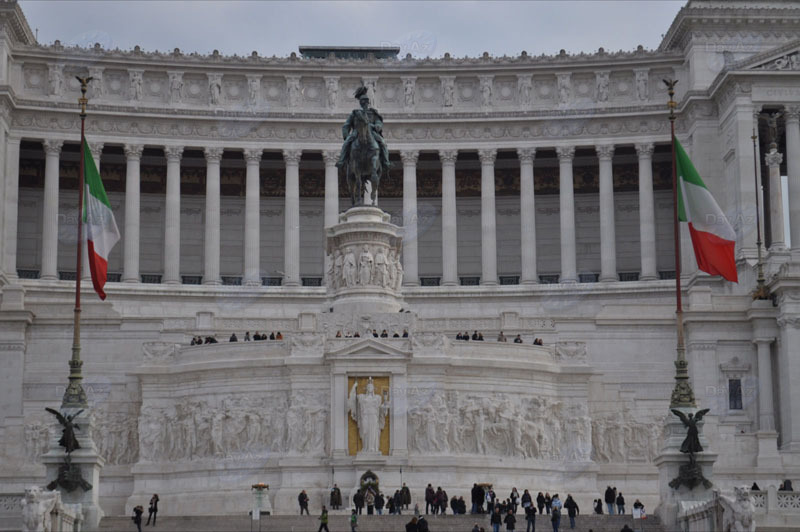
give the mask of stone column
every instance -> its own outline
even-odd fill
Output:
[[[800,106],[789,106],[785,110],[786,148],[789,202],[790,236],[793,249],[800,250]]]
[[[482,263],[482,274],[480,284],[485,285],[498,285],[497,270],[496,232],[495,189],[494,163],[496,158],[497,149],[479,149],[479,156],[481,163],[481,219],[482,233],[481,237]]]
[[[521,232],[521,271],[520,284],[533,284],[538,283],[536,248],[535,210],[534,187],[534,174],[533,167],[536,148],[518,148],[517,152],[520,163],[520,210]]]
[[[205,240],[204,245],[204,284],[215,285],[221,284],[220,271],[220,166],[224,148],[220,147],[206,147],[204,152],[207,165],[206,186]]]
[[[757,338],[752,341],[757,345],[758,365],[758,382],[759,386],[758,390],[759,431],[775,431],[775,427],[773,401],[771,345],[774,340],[773,338]]]
[[[3,237],[1,242],[3,254],[2,268],[7,280],[16,279],[17,275],[16,263],[17,241],[19,186],[20,138],[6,134],[4,128],[0,128],[1,133],[6,135],[5,146],[5,193],[3,209]]]
[[[181,177],[180,172],[181,160],[184,146],[165,146],[164,151],[167,162],[165,217],[164,262],[164,273],[162,283],[174,285],[181,283],[180,274],[180,183]]]
[[[560,223],[561,245],[561,283],[577,283],[575,222],[574,192],[573,171],[573,161],[575,150],[574,146],[561,146],[556,149],[559,160],[560,200]]]
[[[345,458],[348,454],[348,445],[347,436],[348,432],[347,405],[347,375],[343,369],[336,368],[332,370],[331,385],[332,395],[331,402],[330,427],[332,455],[335,458]]]
[[[122,278],[123,282],[136,283],[140,281],[139,272],[139,241],[140,219],[140,161],[143,150],[143,145],[125,144],[124,149],[127,164],[126,169],[125,216],[124,225],[125,229],[124,238],[124,266]]]
[[[654,280],[658,278],[657,267],[655,220],[655,210],[653,189],[652,156],[655,146],[651,143],[636,144],[639,166],[639,199],[640,251],[641,269],[639,280]]]
[[[300,235],[299,198],[299,164],[302,154],[302,150],[284,150],[283,154],[286,167],[285,181],[284,258],[284,271],[283,286],[301,286],[299,266],[300,259],[299,246]]]
[[[53,280],[58,278],[57,271],[58,237],[59,191],[59,162],[61,149],[63,144],[63,140],[45,140],[43,144],[45,155],[45,172],[43,208],[42,249],[41,253],[42,259],[40,278],[44,280]]]
[[[82,257],[81,278],[82,280],[91,281],[91,274],[88,257],[88,247],[85,242],[81,247]],[[98,172],[101,172],[101,157],[104,145],[104,142],[88,142],[89,148],[96,165]],[[84,227],[83,234],[85,240],[86,230]],[[96,90],[99,85],[95,85]]]
[[[783,155],[773,149],[764,157],[769,169],[770,211],[771,245],[769,250],[781,251],[785,249],[784,218],[782,192],[782,183],[780,170],[780,166],[783,160]]]
[[[403,285],[408,286],[419,286],[418,265],[418,242],[419,236],[418,231],[416,181],[416,167],[419,151],[401,151],[401,157],[403,164],[403,223],[404,227],[403,246],[403,262],[404,274]]]
[[[440,150],[439,155],[442,166],[442,255],[443,262],[442,279],[442,286],[454,286],[459,285],[457,263],[457,247],[458,241],[457,222],[455,166],[459,150]]]
[[[339,176],[338,169],[335,165],[339,156],[339,152],[332,150],[322,152],[325,168],[325,189],[324,212],[324,226],[329,227],[338,223],[339,205],[339,197],[338,182]]]
[[[407,422],[408,400],[408,391],[407,374],[398,372],[391,375],[391,396],[390,455],[398,457],[408,457],[408,433]]]
[[[244,267],[243,282],[245,286],[261,286],[260,269],[260,163],[263,153],[263,149],[244,149],[244,156],[246,163],[245,229],[244,234]]]
[[[618,281],[616,265],[615,224],[613,186],[613,174],[612,161],[614,149],[614,145],[597,145],[596,150],[599,162],[599,192],[601,247],[601,272],[599,280],[603,282]]]

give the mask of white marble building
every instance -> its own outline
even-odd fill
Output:
[[[368,467],[392,490],[405,481],[418,498],[429,481],[467,497],[473,481],[491,481],[502,494],[512,487],[573,493],[585,505],[609,483],[655,507],[658,491],[656,457],[673,382],[675,348],[671,170],[664,78],[678,78],[677,134],[737,232],[738,286],[696,271],[687,234],[682,241],[682,282],[691,377],[699,405],[711,408],[704,430],[715,453],[714,481],[723,487],[800,478],[800,378],[800,244],[800,184],[800,3],[796,2],[693,1],[681,10],[657,50],[603,51],[573,55],[420,59],[395,57],[388,50],[311,51],[282,58],[126,51],[38,44],[15,1],[0,5],[0,497],[17,496],[46,475],[39,458],[56,432],[43,407],[59,405],[67,379],[72,331],[79,124],[75,75],[93,75],[86,131],[123,236],[110,258],[106,302],[98,301],[84,281],[82,355],[86,387],[99,430],[94,435],[104,459],[100,499],[106,513],[119,514],[158,491],[165,514],[245,512],[251,483],[267,482],[278,511],[292,510],[298,490],[307,489],[318,506],[334,481],[347,491]],[[349,203],[334,166],[354,88],[364,83],[382,114],[394,168],[379,203],[403,229],[401,313],[330,312],[332,295],[325,286],[326,231]],[[380,456],[357,454],[346,406],[350,378],[382,378],[391,404]],[[773,302],[752,301],[757,250],[754,168],[763,184],[764,263]],[[228,344],[229,335],[281,330],[284,340]],[[765,116],[780,111],[776,154],[771,155]],[[220,345],[188,347],[195,334],[219,336]],[[485,343],[454,341],[459,331],[483,332]],[[371,329],[410,333],[409,338],[371,338]],[[509,343],[494,342],[502,330]],[[520,333],[524,346],[509,342]]]

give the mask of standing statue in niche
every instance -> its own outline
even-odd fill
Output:
[[[367,246],[365,245],[359,259],[359,284],[363,286],[369,285],[371,282],[374,259]]]
[[[383,174],[391,167],[388,156],[388,148],[383,137],[383,119],[376,109],[370,106],[367,87],[361,86],[356,91],[354,97],[359,100],[360,108],[352,111],[342,128],[342,135],[344,140],[339,159],[336,164],[337,167],[345,167],[345,172],[350,190],[352,206],[359,206],[363,204],[364,187],[367,180],[371,183],[372,188],[371,195],[372,204],[377,206],[377,194],[380,180]]]
[[[380,434],[384,427],[390,404],[380,396],[375,394],[373,381],[370,377],[366,386],[366,394],[357,394],[357,380],[353,383],[348,399],[348,414],[356,421],[362,444],[362,451],[368,453],[379,453]]]
[[[356,259],[354,253],[349,249],[343,259],[343,277],[344,285],[348,287],[352,287],[356,285],[357,275]]]

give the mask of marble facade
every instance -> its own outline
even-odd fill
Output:
[[[681,243],[687,354],[698,403],[711,409],[703,429],[717,457],[713,479],[723,487],[800,478],[800,366],[800,66],[800,3],[691,1],[677,16],[657,50],[503,57],[382,58],[223,56],[68,47],[37,44],[18,3],[0,4],[0,496],[19,494],[46,477],[40,458],[58,433],[43,408],[58,405],[65,385],[71,338],[78,127],[74,74],[93,75],[87,134],[124,237],[110,257],[106,302],[84,297],[82,358],[102,467],[100,502],[106,514],[122,514],[157,491],[168,514],[247,512],[251,483],[267,482],[276,512],[292,511],[300,488],[319,506],[333,482],[346,488],[370,468],[388,489],[407,482],[417,500],[432,480],[465,497],[474,481],[492,482],[502,494],[513,486],[572,493],[580,502],[592,499],[609,483],[655,507],[658,495],[657,457],[672,383],[675,340],[669,142],[662,77],[679,78],[677,134],[736,230],[740,283],[734,286],[696,271],[687,234]],[[371,254],[369,277],[337,275],[335,239],[347,201],[334,165],[340,143],[339,124],[352,106],[353,88],[366,83],[382,113],[395,169],[379,202],[393,228]],[[351,455],[346,402],[349,379],[372,377],[389,381],[388,454]],[[775,302],[752,302],[756,257],[754,161],[764,185],[765,267]],[[228,344],[228,335],[281,330],[284,340]],[[762,115],[783,112],[776,150],[769,150]],[[195,334],[216,334],[223,344],[188,346]],[[482,331],[484,343],[454,341],[457,332]],[[348,289],[362,286],[371,306],[366,313]],[[494,342],[501,330],[510,340],[520,333],[524,345]],[[750,135],[761,132],[755,162]],[[366,335],[372,329],[389,331],[389,339]],[[379,250],[387,267],[375,268]],[[788,193],[788,212],[778,199]]]

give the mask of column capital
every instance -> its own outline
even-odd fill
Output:
[[[169,145],[164,147],[164,151],[167,161],[180,161],[184,150],[184,146],[175,146]]]
[[[783,155],[775,150],[771,150],[768,154],[765,155],[765,161],[768,167],[772,168],[775,167],[779,167],[783,160]]]
[[[752,343],[757,344],[769,344],[773,343],[776,339],[775,337],[757,337],[752,340]]]
[[[528,163],[532,163],[535,157],[536,153],[536,147],[521,147],[516,149],[517,155],[521,163],[523,162]]]
[[[614,150],[615,148],[613,144],[604,144],[602,145],[596,145],[595,147],[597,155],[599,160],[604,161],[609,161],[613,158]]]
[[[247,164],[257,164],[261,161],[263,153],[263,149],[259,148],[247,148],[243,150],[244,158]]]
[[[323,159],[326,166],[330,166],[334,165],[338,160],[340,153],[338,150],[326,150],[322,152]]]
[[[785,118],[787,122],[792,121],[796,121],[800,120],[800,106],[796,105],[790,105],[785,107],[784,111],[785,113]]]
[[[61,151],[63,144],[63,140],[51,139],[45,139],[43,143],[44,150],[47,155],[59,155]]]
[[[401,158],[404,165],[416,165],[418,160],[419,155],[419,151],[415,150],[405,150],[400,152]]]
[[[495,148],[487,148],[485,149],[479,149],[478,152],[479,158],[482,164],[494,164],[496,159],[497,151]]]
[[[204,152],[205,158],[207,163],[219,163],[221,160],[224,151],[224,147],[205,147]]]
[[[639,143],[635,145],[635,147],[637,154],[640,159],[652,157],[654,150],[654,143],[650,142],[651,143]]]
[[[567,161],[571,162],[573,160],[575,152],[575,146],[559,146],[555,148],[560,162]]]
[[[124,144],[124,151],[127,160],[139,160],[143,152],[143,145],[137,144]]]
[[[439,157],[442,165],[449,164],[455,164],[458,156],[458,149],[453,149],[451,150],[439,150]]]
[[[299,165],[300,160],[302,156],[302,150],[296,149],[284,149],[283,152],[283,157],[286,165]]]

